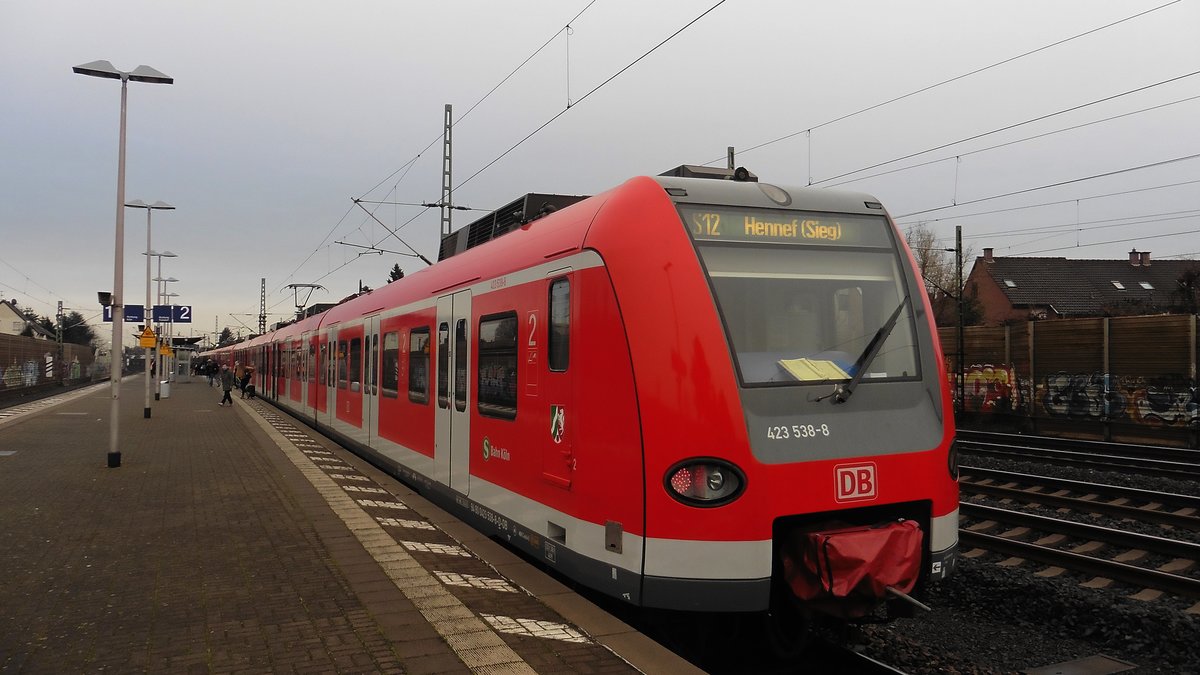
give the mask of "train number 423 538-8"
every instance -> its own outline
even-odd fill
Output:
[[[806,425],[774,426],[767,426],[767,438],[773,440],[780,440],[794,438],[803,439],[830,436],[830,430],[827,424],[808,424]]]

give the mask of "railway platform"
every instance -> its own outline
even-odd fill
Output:
[[[132,376],[121,385],[120,468],[108,468],[110,387],[100,384],[0,421],[0,673],[118,672],[565,673],[698,672],[692,666],[428,502],[393,479],[266,403],[234,397],[235,406],[218,407],[220,392],[200,382],[175,385],[147,420],[142,416],[141,379]]]

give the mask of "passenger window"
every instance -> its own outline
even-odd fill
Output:
[[[379,336],[376,334],[371,336],[371,347],[368,352],[371,356],[368,360],[368,364],[369,373],[367,379],[370,386],[370,394],[375,395],[377,391],[378,376],[379,346]]]
[[[349,373],[350,387],[351,391],[360,391],[362,380],[362,338],[355,337],[351,339],[349,345]]]
[[[439,324],[438,335],[438,406],[445,409],[449,404],[449,395],[448,391],[449,383],[449,325],[444,322]]]
[[[478,361],[479,365],[477,390],[478,410],[483,415],[504,419],[515,419],[517,412],[517,319],[515,311],[503,314],[484,317],[480,322],[478,341]]]
[[[456,322],[455,335],[455,388],[454,397],[456,410],[462,412],[466,410],[467,386],[467,350],[466,319],[460,319]]]
[[[323,343],[319,347],[319,363],[317,373],[318,385],[323,387],[326,383],[327,355],[327,345]]]
[[[348,382],[348,372],[347,367],[348,347],[346,341],[341,341],[337,343],[338,347],[337,356],[337,380],[339,389],[346,389]]]
[[[381,360],[382,368],[382,396],[390,398],[398,398],[399,372],[399,336],[397,332],[389,332],[384,335]]]
[[[550,370],[560,372],[566,371],[569,363],[570,293],[570,283],[568,279],[563,278],[553,281],[550,287],[549,310],[548,365]]]
[[[423,404],[429,403],[429,373],[430,329],[426,327],[411,330],[409,341],[409,374],[408,381],[410,401]]]

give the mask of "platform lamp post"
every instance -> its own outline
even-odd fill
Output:
[[[180,281],[176,278],[172,277],[162,279],[161,274],[154,279],[158,283],[158,292],[156,304],[164,304],[164,297],[167,296],[167,284]],[[163,373],[163,361],[161,353],[156,355],[157,363],[157,369],[160,378]],[[161,348],[161,335],[162,325],[158,323],[158,331],[160,336],[159,345]],[[155,351],[161,352],[161,349]]]
[[[151,246],[152,214],[153,210],[175,210],[174,206],[158,200],[153,204],[147,204],[141,200],[134,200],[125,203],[125,207],[146,209],[147,224],[146,263],[146,307],[151,309],[151,264],[150,257],[154,254]],[[145,361],[145,385],[144,416],[145,420],[151,418],[151,393],[152,389],[151,366],[152,348],[146,348]],[[149,325],[150,321],[148,319],[145,325]]]
[[[173,350],[173,336],[174,298],[179,297],[178,293],[173,293],[164,292],[162,295],[162,304],[172,306],[172,316],[169,318],[167,331],[168,337],[167,347]],[[167,381],[173,381],[172,377],[175,365],[173,351],[160,365],[160,375],[165,375]]]
[[[72,67],[73,73],[109,79],[118,79],[121,83],[115,238],[114,271],[114,282],[111,294],[113,327],[112,338],[112,352],[123,355],[123,319],[124,312],[123,289],[124,217],[125,191],[126,128],[127,86],[128,81],[163,84],[173,84],[173,78],[148,66],[141,65],[129,72],[117,69],[109,61],[101,60]],[[107,465],[110,469],[120,467],[121,455],[119,448],[119,393],[122,371],[121,366],[122,358],[115,358],[110,378],[111,386],[110,437]]]
[[[162,258],[179,258],[178,253],[173,253],[169,251],[164,251],[160,253],[154,251],[150,251],[150,257],[158,258],[158,276],[154,276],[155,286],[155,304],[162,304]],[[158,401],[158,387],[157,380],[155,380],[154,396],[154,400]],[[149,325],[149,319],[145,323]]]

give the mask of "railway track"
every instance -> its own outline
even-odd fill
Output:
[[[1034,504],[1086,513],[1093,513],[1145,522],[1192,531],[1200,531],[1200,497],[1190,495],[1172,494],[1121,486],[1071,480],[961,465],[960,491],[1029,504]]]
[[[960,530],[960,544],[1032,561],[1070,571],[1183,597],[1200,600],[1200,578],[1180,573],[1195,570],[1200,556],[1200,544],[1118,530],[1006,509],[963,502],[960,506],[960,517],[978,521]],[[1136,565],[1135,561],[1155,557],[1171,558],[1170,562],[1158,568]],[[1122,549],[1122,553],[1110,558],[1096,555],[1110,548]],[[1083,542],[1068,549],[1059,547],[1073,540]],[[1009,528],[1001,534],[991,534],[1003,527]]]
[[[1025,459],[1052,464],[1110,471],[1131,471],[1144,475],[1190,480],[1200,479],[1200,450],[1159,446],[1117,444],[1100,442],[980,432],[959,430],[959,452],[965,455],[989,456],[1005,459]]]

